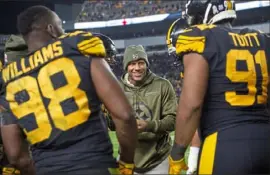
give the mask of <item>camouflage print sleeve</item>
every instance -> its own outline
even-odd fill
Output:
[[[113,121],[111,115],[104,105],[103,103],[102,107],[102,111],[104,116],[105,117],[108,128],[110,131],[115,131],[115,126]]]

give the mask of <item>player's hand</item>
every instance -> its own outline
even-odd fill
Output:
[[[137,128],[139,132],[141,132],[145,131],[146,128],[148,124],[146,121],[142,120],[137,120],[137,127],[139,128]]]
[[[133,164],[129,164],[124,162],[120,160],[118,161],[119,165],[119,170],[121,174],[122,175],[133,175],[134,171],[134,169],[135,165]]]
[[[176,175],[181,174],[179,173],[183,170],[187,170],[188,168],[184,160],[184,158],[183,158],[179,160],[173,160],[171,156],[169,156],[169,174],[175,174],[173,175],[178,174]]]
[[[10,167],[3,167],[2,170],[2,175],[20,175],[20,171],[14,168]]]

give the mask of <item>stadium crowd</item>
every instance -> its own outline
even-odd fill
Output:
[[[143,16],[160,14],[169,13],[173,13],[179,11],[185,5],[185,1],[164,1],[158,0],[154,1],[150,0],[134,1],[118,1],[120,0],[112,1],[102,1],[93,0],[89,1],[86,1],[83,3],[81,12],[78,16],[76,22],[91,21],[103,21],[117,19]]]

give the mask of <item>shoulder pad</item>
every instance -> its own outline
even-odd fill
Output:
[[[195,52],[202,53],[204,49],[205,39],[205,35],[196,27],[190,27],[178,35],[176,43],[176,54],[180,56],[188,52]]]
[[[207,25],[209,24],[199,24],[201,25],[195,25],[190,27],[193,28],[197,28],[201,31],[208,30],[212,29],[216,27],[216,25],[211,24]]]

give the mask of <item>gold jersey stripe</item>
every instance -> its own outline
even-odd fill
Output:
[[[93,42],[90,44],[88,44],[83,47],[79,48],[80,51],[84,51],[89,49],[90,48],[95,47],[97,45],[103,45],[103,43],[101,42],[96,41],[96,42],[93,43]]]
[[[83,47],[87,47],[89,43],[90,44],[95,42],[99,42],[102,43],[102,41],[97,37],[92,37],[94,38],[90,38],[86,40],[84,40],[82,41],[77,44],[77,47],[83,49]]]
[[[201,156],[199,164],[199,174],[213,174],[213,170],[214,164],[215,156],[217,141],[218,133],[216,132],[207,137],[204,142],[202,149]]]
[[[178,38],[176,45],[176,52],[177,54],[181,54],[187,52],[193,51],[194,52],[203,53],[205,46],[205,38],[204,36],[200,37],[186,36],[180,35]]]
[[[105,48],[102,41],[100,40],[98,40],[91,44],[83,47],[84,48],[80,48],[78,49],[82,52],[81,53],[87,56],[91,55],[92,56],[102,56],[102,57],[106,56],[106,53]]]

